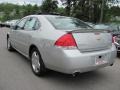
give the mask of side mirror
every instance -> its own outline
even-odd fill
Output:
[[[11,29],[15,30],[19,27],[16,25],[14,25],[10,27]]]

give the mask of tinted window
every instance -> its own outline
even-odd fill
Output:
[[[30,18],[26,23],[24,27],[24,29],[29,30],[33,30],[34,28],[34,26],[37,20],[36,18]]]
[[[17,25],[17,31],[19,29],[23,29],[24,26],[27,20],[27,18],[25,18],[21,20]]]
[[[73,29],[71,30],[76,29],[91,29],[91,27],[80,20],[75,18],[70,17],[58,16],[47,16],[47,18],[53,26],[57,29],[59,29],[63,30],[61,29],[66,30],[70,30]]]

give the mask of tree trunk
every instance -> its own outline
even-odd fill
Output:
[[[71,8],[71,0],[67,0],[67,4],[66,11],[67,15],[70,16]]]
[[[103,21],[104,9],[104,5],[105,1],[103,0],[102,0],[101,9],[100,19],[99,23],[102,23]]]

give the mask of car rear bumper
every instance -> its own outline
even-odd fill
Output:
[[[97,69],[102,67],[109,66],[114,63],[116,55],[116,49],[115,45],[112,45],[112,48],[107,50],[98,51],[90,52],[81,53],[80,51],[76,49],[74,50],[59,50],[58,52],[54,52],[54,49],[53,52],[48,55],[49,59],[51,59],[51,63],[50,61],[48,65],[47,63],[47,67],[54,70],[65,73],[72,74],[77,72],[81,72],[80,73],[89,71]],[[104,56],[104,59],[106,62],[102,64],[98,65],[96,65],[95,60],[96,62],[96,57],[98,57],[99,56]]]

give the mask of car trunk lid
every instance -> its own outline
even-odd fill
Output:
[[[110,48],[112,45],[112,38],[111,34],[107,32],[102,30],[103,31],[97,30],[75,30],[77,31],[72,31],[72,34],[76,42],[78,49],[82,52],[89,52],[93,51],[104,50]]]

